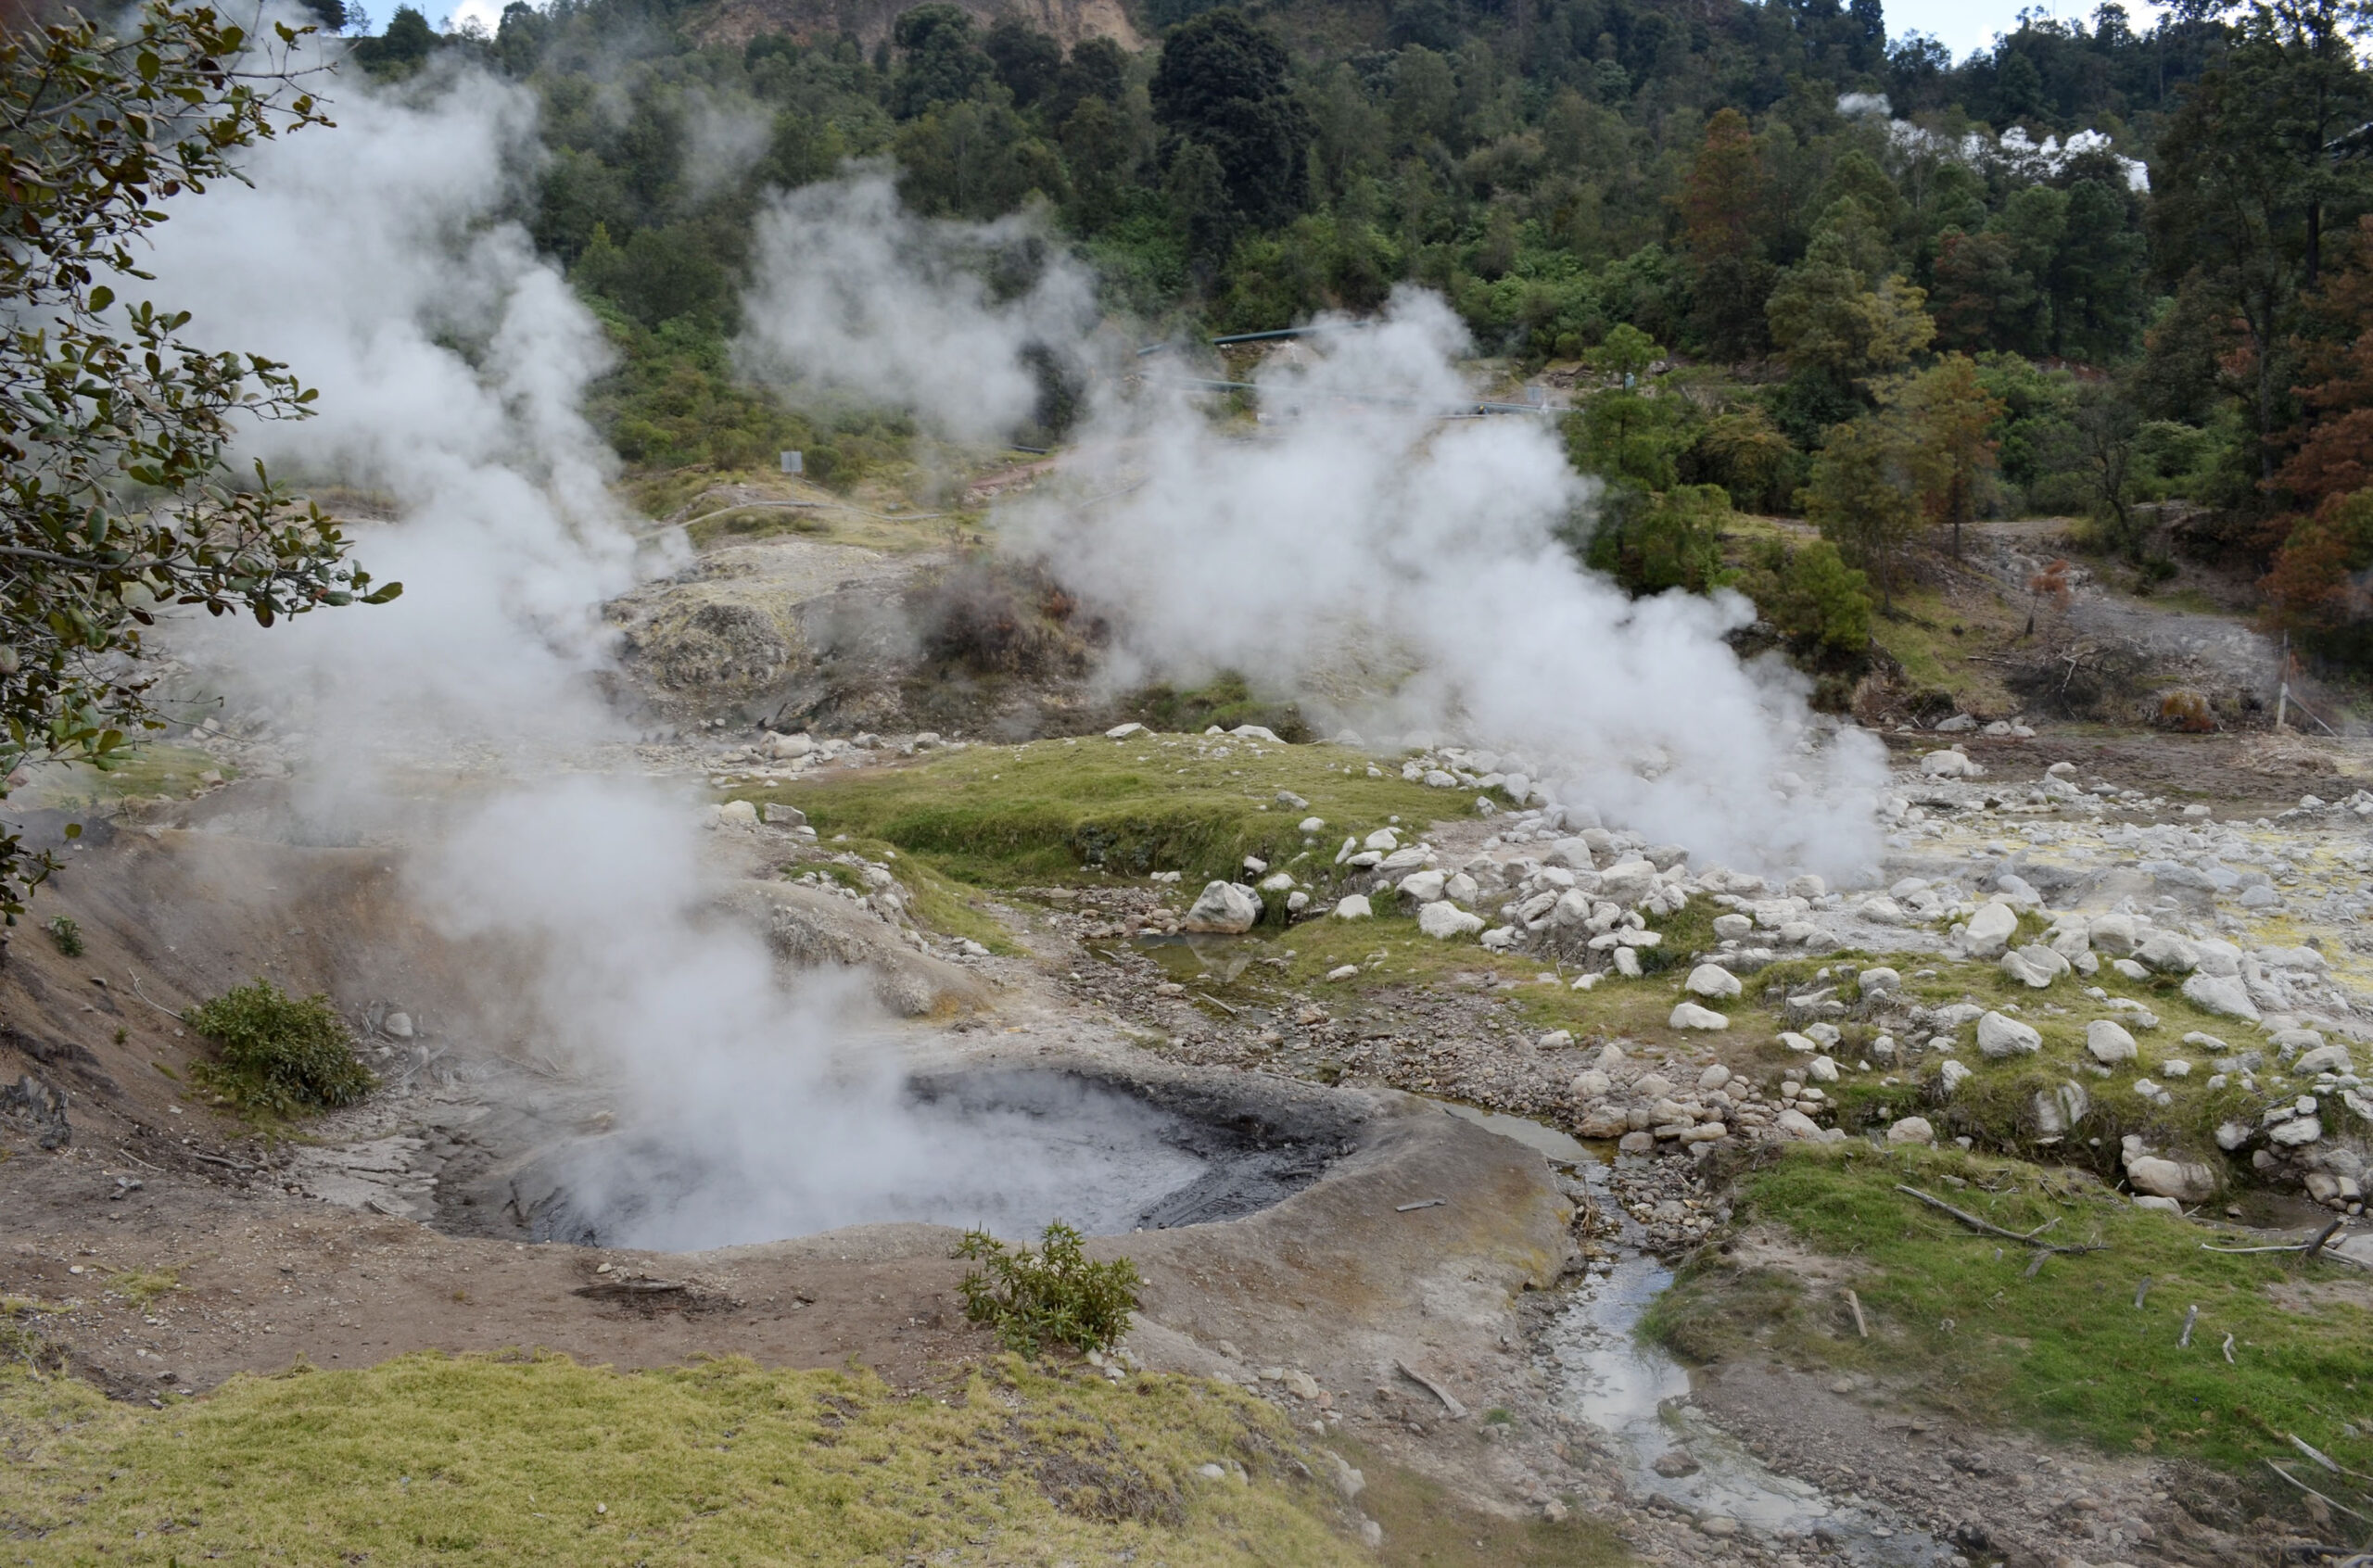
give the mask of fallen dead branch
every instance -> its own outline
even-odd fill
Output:
[[[2028,1233],[2017,1233],[1991,1223],[1919,1189],[1904,1184],[1897,1184],[1896,1190],[1942,1211],[1977,1231],[2037,1249],[2039,1255],[2074,1255],[2107,1250],[2104,1244],[2066,1246],[2045,1243],[2036,1238],[2059,1221],[2055,1219]]]
[[[2329,1239],[2342,1227],[2345,1220],[2334,1219],[2314,1236],[2305,1242],[2272,1246],[2240,1247],[2220,1247],[2202,1243],[2202,1250],[2228,1255],[2271,1254],[2297,1252],[2309,1258],[2320,1256]]]
[[[2303,1482],[2270,1459],[2265,1461],[2275,1473],[2303,1492],[2318,1499],[2333,1510],[2372,1525],[2373,1520],[2336,1500]]]
[[[1468,1412],[1464,1405],[1432,1379],[1418,1372],[1406,1361],[1402,1360],[1396,1363],[1401,1372],[1430,1392],[1440,1401],[1449,1414],[1454,1419],[1464,1419]]]

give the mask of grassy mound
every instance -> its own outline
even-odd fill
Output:
[[[243,1109],[287,1115],[350,1104],[362,1098],[376,1081],[355,1055],[350,1032],[324,995],[290,998],[271,982],[260,979],[184,1011],[183,1020],[218,1046],[218,1060],[199,1065],[194,1077]]]
[[[2290,1255],[2227,1255],[2202,1250],[2207,1229],[2142,1209],[2080,1174],[1945,1150],[1877,1150],[1853,1145],[1789,1150],[1741,1179],[1737,1223],[1770,1222],[1819,1254],[1853,1260],[1846,1280],[1859,1293],[1872,1336],[1858,1336],[1839,1289],[1814,1295],[1784,1270],[1743,1267],[1712,1249],[1702,1253],[1648,1313],[1643,1333],[1700,1361],[1749,1354],[1891,1376],[1941,1410],[1967,1419],[2030,1424],[2111,1448],[2191,1458],[2238,1473],[2259,1472],[2263,1458],[2298,1459],[2291,1433],[2357,1472],[2373,1470],[2373,1435],[2362,1425],[2364,1393],[2373,1387],[2373,1312],[2365,1304],[2361,1271]],[[2022,1233],[2056,1220],[2049,1240],[2104,1250],[2049,1258],[2031,1276],[2029,1249],[1976,1233],[1895,1190],[1898,1182],[1919,1187],[1998,1225]],[[2198,1307],[2188,1347],[2178,1343],[2188,1310]]]
[[[1123,1385],[1003,1363],[944,1397],[899,1397],[865,1372],[775,1372],[733,1359],[628,1374],[547,1355],[450,1359],[424,1353],[366,1370],[237,1379],[209,1397],[158,1411],[115,1404],[74,1380],[0,1372],[0,1516],[9,1520],[12,1562],[184,1564],[212,1557],[398,1564],[857,1562],[1156,1560],[1184,1564],[1355,1564],[1366,1555],[1335,1532],[1333,1501],[1289,1457],[1295,1441],[1275,1411],[1244,1394],[1190,1379],[1144,1374]],[[1229,1469],[1226,1480],[1199,1474],[1206,1463]]]
[[[1366,754],[1334,745],[1293,746],[1197,735],[1139,734],[1116,742],[1100,737],[965,748],[911,766],[736,796],[797,805],[823,836],[880,841],[925,856],[954,878],[996,887],[1070,879],[1087,866],[1126,876],[1177,869],[1194,880],[1237,876],[1248,854],[1276,865],[1330,865],[1344,836],[1385,826],[1395,817],[1412,834],[1432,819],[1473,811],[1475,793],[1427,789],[1389,769],[1371,778]],[[1297,824],[1313,815],[1327,826],[1307,844]],[[1278,801],[1280,791],[1308,801],[1305,807]]]

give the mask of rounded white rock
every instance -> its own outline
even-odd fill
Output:
[[[1694,967],[1687,978],[1684,988],[1694,994],[1711,999],[1723,999],[1741,995],[1743,989],[1741,980],[1719,965],[1706,962]]]

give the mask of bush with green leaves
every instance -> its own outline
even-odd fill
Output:
[[[969,1272],[959,1284],[970,1320],[993,1325],[1007,1347],[1020,1355],[1035,1355],[1046,1342],[1065,1345],[1082,1351],[1110,1349],[1128,1332],[1140,1277],[1133,1261],[1123,1258],[1099,1264],[1085,1258],[1082,1233],[1059,1220],[1045,1229],[1038,1251],[1009,1246],[982,1230],[968,1231],[953,1256],[984,1265]]]
[[[82,956],[85,951],[85,945],[77,922],[63,915],[53,917],[44,924],[59,954],[70,958]]]
[[[192,1077],[244,1109],[286,1115],[356,1103],[376,1083],[375,1078],[356,1056],[351,1034],[325,994],[293,999],[268,980],[260,979],[184,1011],[183,1021],[217,1045],[218,1060],[198,1065]]]
[[[1584,554],[1587,564],[1611,576],[1635,597],[1679,588],[1702,594],[1727,582],[1721,556],[1724,530],[1734,519],[1726,492],[1719,487],[1681,485],[1655,494],[1617,487],[1609,492]]]
[[[1865,651],[1870,644],[1872,604],[1867,575],[1847,565],[1833,542],[1817,538],[1793,550],[1783,539],[1761,540],[1750,555],[1749,566],[1738,586],[1753,599],[1763,617],[1792,643],[1827,652],[1852,656]]]

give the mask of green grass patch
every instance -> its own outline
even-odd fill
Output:
[[[1129,877],[1178,869],[1192,882],[1238,875],[1247,854],[1281,866],[1302,855],[1297,868],[1328,870],[1344,835],[1367,833],[1397,816],[1406,837],[1421,832],[1431,819],[1472,812],[1475,795],[1404,782],[1395,769],[1371,779],[1365,754],[1332,745],[1287,746],[1188,735],[1143,734],[1117,742],[1100,737],[963,748],[911,765],[837,779],[736,792],[738,797],[799,806],[825,839],[876,840],[929,858],[936,870],[974,885],[1007,886],[1074,880],[1088,867]],[[1306,844],[1297,823],[1314,814],[1327,828]],[[1307,808],[1278,803],[1281,790],[1309,801]]]
[[[1123,700],[1120,711],[1158,731],[1198,733],[1214,724],[1226,730],[1248,724],[1269,728],[1288,742],[1300,743],[1311,738],[1309,727],[1297,704],[1258,697],[1241,675],[1228,671],[1199,687],[1182,689],[1162,685],[1147,688]]]
[[[352,1035],[325,995],[292,999],[269,980],[260,979],[184,1011],[183,1021],[216,1044],[218,1058],[195,1066],[192,1078],[243,1110],[286,1116],[355,1103],[375,1084],[375,1078],[354,1055]]]
[[[1872,1325],[1868,1341],[1856,1336],[1840,1289],[1808,1287],[1785,1271],[1735,1265],[1712,1249],[1701,1254],[1643,1319],[1641,1332],[1699,1361],[1751,1352],[1887,1376],[1941,1410],[1968,1419],[2033,1425],[2111,1449],[2191,1458],[2240,1473],[2287,1452],[2293,1433],[2354,1470],[2373,1470],[2373,1322],[2357,1270],[2281,1255],[2234,1256],[2202,1251],[2215,1232],[2134,1206],[2083,1175],[1951,1150],[1793,1149],[1749,1171],[1739,1181],[1737,1223],[1770,1221],[1818,1253],[1854,1260],[1851,1280]],[[2055,1220],[2052,1240],[2105,1246],[2101,1252],[2051,1258],[2031,1277],[2029,1249],[1977,1233],[1894,1190],[1898,1182],[1922,1187],[1994,1223],[2022,1233]],[[2188,1348],[2177,1344],[2187,1309],[2200,1308]],[[2133,1301],[2146,1276],[2152,1283],[2141,1309]]]
[[[105,1562],[155,1566],[222,1558],[466,1564],[780,1562],[893,1563],[919,1559],[1154,1561],[1184,1564],[1355,1564],[1366,1557],[1330,1526],[1336,1510],[1321,1486],[1287,1460],[1298,1443],[1275,1411],[1238,1391],[1190,1379],[1149,1374],[1120,1385],[1004,1361],[945,1395],[900,1397],[865,1371],[777,1372],[737,1359],[627,1374],[548,1355],[446,1359],[432,1352],[359,1371],[237,1378],[209,1396],[157,1411],[111,1402],[78,1381],[0,1371],[0,1514],[11,1522],[10,1559],[40,1564]],[[1243,1467],[1244,1479],[1205,1480],[1204,1463]]]
[[[1872,639],[1900,664],[1913,688],[1949,693],[1964,712],[2009,713],[2017,706],[1991,659],[2018,637],[2024,627],[2024,613],[1988,591],[1979,598],[1966,592],[1951,600],[1931,588],[1906,588],[1896,594],[1893,613],[1876,613],[1872,621]]]
[[[98,763],[44,763],[32,767],[27,783],[11,793],[11,799],[27,805],[57,809],[95,806],[131,799],[185,798],[207,787],[208,772],[226,780],[237,772],[197,747],[153,741],[121,747]]]
[[[919,924],[942,933],[973,940],[994,952],[1009,955],[1018,952],[1006,927],[981,907],[977,892],[947,876],[920,857],[899,851],[883,840],[853,837],[827,846],[835,853],[851,853],[890,870],[906,893],[908,911]],[[795,866],[793,876],[814,871],[841,886],[864,893],[873,886],[862,868],[837,861],[812,861]]]
[[[126,1271],[109,1276],[107,1289],[144,1309],[180,1288],[178,1270]]]
[[[1993,1009],[2015,1004],[2017,1018],[2038,1031],[2044,1044],[2037,1054],[1991,1061],[1976,1050],[1973,1025],[1961,1028],[1955,1047],[1910,1059],[1897,1086],[1882,1085],[1877,1075],[1847,1075],[1831,1088],[1842,1126],[1858,1129],[1912,1114],[1927,1115],[1946,1135],[1968,1135],[1999,1151],[2032,1154],[2038,1132],[2034,1097],[2072,1081],[2085,1089],[2091,1108],[2052,1157],[2113,1176],[2123,1135],[2134,1133],[2157,1147],[2181,1147],[2204,1157],[2215,1155],[2214,1129],[2226,1119],[2255,1122],[2266,1095],[2247,1094],[2235,1083],[2210,1090],[2213,1051],[2181,1043],[2188,1032],[2205,1032],[2237,1049],[2264,1045],[2254,1027],[2207,1013],[2181,994],[2179,977],[2156,976],[2138,982],[2117,975],[2105,962],[2095,977],[2066,976],[2043,991],[2032,990],[1990,963],[1927,961],[1906,969],[1905,993],[1932,1005],[1967,1001]],[[2120,1022],[2136,1039],[2140,1055],[2100,1074],[2085,1046],[2086,1026],[2100,1018]],[[1948,1054],[1974,1074],[1942,1106],[1924,1101],[1919,1090]],[[2139,1004],[2159,1018],[2157,1028],[2143,1029],[2131,1014],[2081,993],[2087,985]],[[2135,1092],[2134,1083],[2145,1078],[2169,1092],[2173,1102],[2164,1107]],[[2170,1079],[2159,1069],[2169,1057],[2189,1062],[2189,1076]]]
[[[1230,1002],[1277,1004],[1299,994],[1338,1005],[1368,993],[1398,988],[1497,990],[1512,1018],[1532,1034],[1568,1030],[1580,1040],[1616,1039],[1693,1052],[1726,1039],[1775,1042],[1781,1019],[1751,980],[1745,994],[1719,1005],[1732,1023],[1727,1036],[1672,1030],[1668,1023],[1675,1004],[1689,998],[1682,988],[1692,953],[1710,944],[1713,909],[1695,900],[1690,908],[1649,924],[1666,934],[1666,942],[1641,955],[1665,955],[1656,969],[1632,980],[1606,972],[1588,992],[1570,989],[1578,970],[1530,955],[1493,954],[1470,938],[1442,942],[1426,936],[1390,893],[1371,895],[1378,913],[1374,919],[1347,922],[1326,917],[1246,938],[1246,951],[1255,959],[1229,980],[1215,972],[1198,980],[1197,988]],[[1347,964],[1360,967],[1359,976],[1330,982],[1325,977]]]
[[[802,507],[756,504],[727,509],[697,519],[686,528],[687,537],[696,550],[725,543],[744,543],[766,537],[785,535],[818,536],[830,532],[830,525],[818,510]]]

